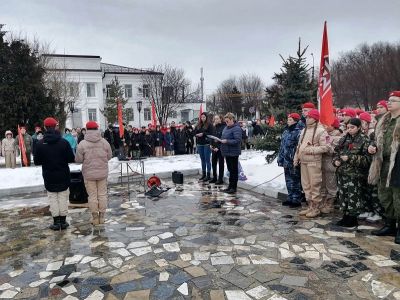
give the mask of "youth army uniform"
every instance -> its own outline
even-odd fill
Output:
[[[340,139],[338,146],[335,147],[335,154],[333,158],[333,165],[337,161],[341,161],[341,165],[336,169],[338,192],[338,199],[341,206],[341,209],[345,215],[356,216],[363,212],[365,198],[364,189],[371,160],[371,156],[368,154],[369,138],[360,132],[353,137],[349,133]],[[345,162],[339,157],[344,155],[348,156],[348,160]]]

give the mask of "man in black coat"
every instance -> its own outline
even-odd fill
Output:
[[[36,147],[36,152],[34,158],[34,162],[37,166],[42,165],[42,174],[50,205],[50,211],[53,217],[53,223],[50,227],[50,229],[55,230],[66,229],[69,225],[66,221],[66,217],[68,212],[70,177],[70,172],[68,164],[74,162],[74,155],[68,141],[62,138],[60,132],[56,128],[58,122],[52,118],[46,118],[44,121],[46,132],[43,139],[39,141]]]

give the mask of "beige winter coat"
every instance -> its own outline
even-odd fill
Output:
[[[327,134],[326,139],[326,143],[328,148],[327,152],[323,154],[322,159],[322,170],[327,172],[331,172],[331,173],[336,171],[336,167],[332,164],[332,160],[334,152],[335,147],[337,146],[339,141],[343,135],[340,131],[335,129]]]
[[[83,141],[78,144],[75,160],[78,163],[82,163],[82,173],[85,180],[89,180],[91,181],[104,179],[108,177],[108,162],[112,157],[112,151],[110,145],[106,140],[102,138],[99,130],[87,130]]]
[[[299,139],[299,143],[297,147],[294,159],[294,163],[297,164],[297,162],[305,163],[318,162],[322,162],[322,154],[328,152],[327,139],[327,131],[318,123],[316,123],[311,125],[307,125],[302,131]]]
[[[13,151],[15,152],[16,151],[15,140],[14,138],[8,139],[9,138],[4,138],[1,144],[2,150],[1,154],[2,153],[4,156],[6,152]]]

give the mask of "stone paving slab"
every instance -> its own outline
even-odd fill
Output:
[[[242,190],[235,195],[226,195],[213,185],[203,185],[189,178],[178,192],[170,182],[165,182],[173,188],[154,201],[134,192],[129,195],[125,186],[114,185],[110,187],[106,224],[94,227],[90,225],[90,215],[87,209],[75,209],[68,212],[69,229],[56,233],[46,228],[52,220],[45,203],[37,206],[21,205],[37,199],[35,194],[12,198],[16,205],[0,210],[0,298],[19,299],[206,299],[331,299],[331,295],[337,295],[337,299],[375,299],[382,296],[391,299],[400,299],[400,247],[394,244],[391,237],[374,237],[370,235],[371,226],[360,226],[358,230],[346,230],[335,226],[336,215],[310,220],[298,217],[297,211],[281,206],[277,200]]]

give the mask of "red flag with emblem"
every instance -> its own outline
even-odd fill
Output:
[[[26,148],[23,136],[22,135],[20,126],[18,124],[18,132],[19,148],[20,148],[22,161],[25,166],[28,166],[28,162],[26,152]]]
[[[122,105],[121,100],[120,102],[118,98],[117,102],[118,101],[117,105],[118,111],[118,115],[119,131],[120,138],[122,138],[124,137],[124,133],[123,118]]]
[[[333,101],[331,85],[331,77],[329,61],[329,51],[328,42],[327,27],[327,23],[325,20],[324,26],[322,46],[321,57],[319,77],[318,84],[319,82],[318,91],[318,95],[320,115],[320,123],[330,126],[334,122],[333,105]]]
[[[154,99],[152,100],[151,113],[151,123],[154,129],[157,125],[157,118],[155,106]]]

